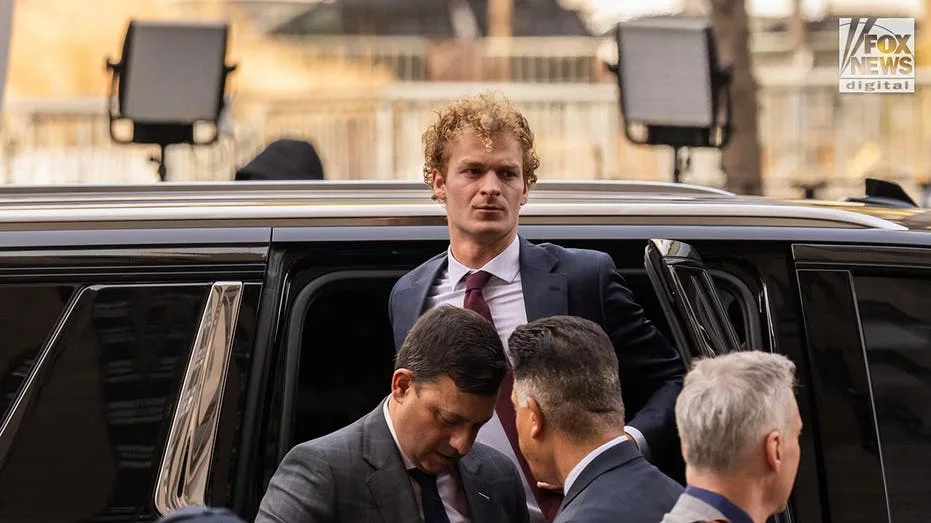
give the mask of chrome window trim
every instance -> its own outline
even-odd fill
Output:
[[[770,293],[768,284],[765,280],[762,284],[762,306],[766,316],[766,322],[770,353],[776,353],[777,342],[776,337],[776,331],[774,317],[774,309],[771,304]]]
[[[224,202],[207,205],[190,206],[184,202],[159,202],[129,206],[117,204],[87,204],[83,207],[69,206],[52,207],[31,205],[0,207],[0,223],[21,226],[44,223],[131,222],[165,221],[175,223],[188,220],[226,221],[231,220],[313,220],[326,219],[344,221],[355,219],[382,219],[382,225],[405,219],[445,218],[445,209],[434,203],[387,204],[381,203],[337,203],[324,205],[300,202],[271,202],[267,204],[252,202]],[[657,218],[687,218],[694,224],[696,218],[716,218],[737,223],[755,218],[788,220],[799,224],[906,231],[906,227],[885,219],[845,210],[766,202],[737,202],[729,203],[693,201],[681,202],[656,201],[652,202],[637,201],[554,203],[542,201],[528,203],[521,211],[522,218],[529,222],[542,218],[560,218],[591,219],[595,217],[609,217],[635,221],[639,219],[655,222]]]
[[[211,287],[184,376],[154,491],[155,509],[162,515],[185,506],[205,504],[208,478],[213,455],[228,367],[244,286],[242,281],[230,282],[215,282]]]

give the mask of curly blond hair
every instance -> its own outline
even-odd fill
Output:
[[[524,182],[528,189],[537,181],[536,171],[541,163],[534,148],[534,136],[526,119],[518,109],[506,98],[487,93],[475,96],[459,99],[447,105],[438,111],[436,119],[427,129],[423,135],[425,162],[423,171],[425,184],[432,188],[433,182],[433,171],[445,172],[449,158],[447,145],[462,129],[469,128],[482,140],[487,149],[491,150],[494,134],[507,133],[515,137],[521,145]]]

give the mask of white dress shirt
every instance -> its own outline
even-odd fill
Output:
[[[504,251],[484,265],[480,270],[486,271],[492,275],[482,292],[484,299],[488,303],[494,324],[506,350],[508,338],[517,326],[527,323],[527,318],[521,282],[519,255],[520,246],[519,239],[516,235],[514,240]],[[463,308],[465,293],[465,277],[469,274],[477,271],[466,267],[456,260],[449,247],[447,267],[438,276],[427,295],[426,306],[427,310],[443,304],[451,304]]]
[[[495,327],[506,350],[508,346],[508,338],[517,326],[527,323],[527,318],[520,273],[519,252],[520,246],[519,239],[516,235],[514,240],[504,251],[484,265],[481,269],[493,275],[481,292],[489,307]],[[428,293],[426,300],[426,310],[447,303],[463,308],[465,292],[465,276],[476,271],[465,266],[456,260],[449,247],[447,268],[441,272]],[[537,504],[532,491],[497,414],[480,429],[476,440],[501,452],[513,462],[524,484],[531,523],[544,523],[545,519]]]
[[[453,468],[450,473],[437,475],[437,487],[450,523],[470,523],[470,513],[468,507],[468,502],[460,485],[457,469]],[[406,470],[417,468],[400,447],[388,406],[390,400],[383,403],[384,415],[391,435],[400,453]],[[412,476],[410,479],[421,518],[424,517],[421,499],[421,487]]]
[[[609,449],[628,440],[626,436],[622,435],[605,443],[593,450],[588,454],[574,466],[567,476],[563,488],[564,492],[568,493],[572,485],[584,470],[588,466],[600,455]]]

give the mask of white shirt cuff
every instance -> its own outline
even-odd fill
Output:
[[[625,426],[625,430],[635,441],[641,453],[647,461],[652,461],[648,443],[642,433],[634,427],[630,426]]]

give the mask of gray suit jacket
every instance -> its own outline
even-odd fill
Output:
[[[332,522],[361,523],[416,523],[421,521],[420,510],[400,454],[390,433],[380,404],[376,409],[351,425],[329,435],[297,445],[285,457],[272,479],[259,508],[256,523],[327,523]],[[475,444],[470,452],[458,462],[458,472],[473,522],[527,522],[529,518],[523,486],[516,470],[508,458],[487,446]]]
[[[712,506],[697,498],[688,494],[683,493],[679,498],[675,505],[670,512],[666,514],[660,523],[693,523],[697,521],[712,521],[717,520],[726,522],[728,521],[723,514]]]
[[[673,506],[677,498],[683,491],[682,487],[644,459],[632,442],[626,441],[608,449],[585,467],[567,492],[554,523],[584,522],[589,523],[655,523]]]

